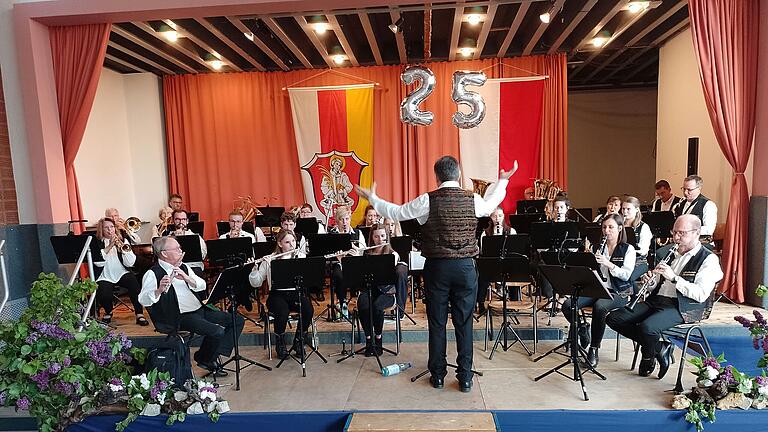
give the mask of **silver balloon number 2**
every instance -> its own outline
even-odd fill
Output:
[[[401,77],[406,86],[418,81],[422,84],[418,88],[407,96],[400,104],[400,117],[402,122],[415,125],[428,126],[434,121],[434,114],[430,111],[421,111],[418,107],[434,90],[436,83],[435,76],[431,70],[422,66],[412,66],[407,68],[402,72]]]
[[[476,127],[483,121],[486,111],[486,107],[482,97],[479,93],[466,90],[466,86],[480,86],[484,85],[487,79],[486,75],[482,72],[455,71],[453,75],[452,84],[452,100],[458,105],[467,105],[471,110],[468,114],[458,111],[453,115],[452,120],[453,124],[458,127],[464,129],[468,129]]]

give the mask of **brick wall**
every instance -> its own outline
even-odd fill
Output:
[[[0,71],[0,225],[19,224],[17,200],[11,155],[4,96],[2,86],[2,76]]]

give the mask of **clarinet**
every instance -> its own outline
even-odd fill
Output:
[[[625,308],[632,311],[638,302],[640,298],[644,297],[648,291],[658,283],[658,274],[653,274],[642,286],[638,293],[631,303]],[[664,258],[657,266],[661,264],[668,264],[674,256],[674,255],[680,245],[674,244],[667,255]]]

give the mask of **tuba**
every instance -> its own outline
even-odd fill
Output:
[[[471,179],[473,187],[473,192],[476,193],[482,197],[483,196],[484,196],[486,191],[488,187],[492,182],[489,182],[484,180],[472,178]]]

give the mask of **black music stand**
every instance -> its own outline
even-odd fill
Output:
[[[526,233],[526,234],[531,232],[531,224],[535,222],[542,222],[546,220],[546,215],[543,213],[533,213],[529,214],[511,214],[508,216],[509,224],[519,234]]]
[[[545,208],[548,201],[545,199],[536,199],[534,200],[517,200],[516,204],[517,214],[534,214],[536,213],[541,214],[545,213]]]
[[[573,307],[571,309],[571,323],[568,337],[566,341],[534,360],[536,362],[553,353],[564,355],[558,351],[568,346],[570,349],[565,362],[536,377],[533,381],[538,381],[553,373],[557,373],[573,381],[580,381],[585,401],[589,400],[584,382],[582,368],[593,373],[603,380],[607,380],[605,376],[598,372],[587,360],[587,352],[578,343],[577,327],[578,319],[578,299],[583,296],[599,299],[609,299],[613,296],[597,279],[591,268],[576,266],[543,265],[538,268],[553,287],[554,291],[561,295],[570,295]],[[559,370],[570,364],[573,364],[573,376],[567,375]]]
[[[577,222],[569,221],[564,222],[535,222],[531,224],[531,230],[532,244],[534,248],[539,250],[543,249],[556,250],[573,247],[573,243],[567,241],[570,240],[579,240],[579,226]]]
[[[273,240],[268,240],[265,242],[257,242],[252,244],[253,253],[253,257],[256,259],[261,258],[267,255],[275,252],[276,248],[276,242]]]
[[[477,223],[475,235],[475,236],[478,240],[482,234],[485,230],[491,226],[492,222],[490,218],[491,217],[486,216],[477,218]]]
[[[62,235],[60,236],[51,236],[50,241],[59,264],[74,264],[78,262],[81,253],[85,245],[88,235]],[[98,246],[99,241],[96,236],[91,236],[92,240],[89,248],[92,255],[92,260],[96,262],[104,260],[101,254],[101,250]]]
[[[187,229],[191,230],[194,233],[202,237],[203,237],[204,231],[204,221],[190,221],[187,226]]]
[[[199,220],[199,212],[193,212],[189,211],[191,212],[187,212],[188,222],[198,222]]]
[[[392,253],[384,255],[369,255],[345,257],[342,261],[344,280],[351,286],[362,286],[367,291],[369,300],[369,318],[372,327],[373,325],[373,300],[372,291],[382,285],[394,285],[396,281],[395,265]],[[351,342],[351,352],[344,357],[337,360],[338,363],[365,351],[365,346],[355,351],[354,346],[354,331],[356,326],[359,322],[359,316],[356,315],[353,324],[353,336]],[[380,370],[384,368],[377,353],[374,349],[374,355],[379,366]],[[398,355],[395,352],[386,348],[381,349],[394,355]],[[375,335],[372,334],[371,344],[375,342]]]
[[[244,263],[253,257],[253,249],[251,239],[247,237],[242,237],[238,238],[231,238],[208,240],[206,241],[209,263],[213,266],[221,266],[230,267],[235,265]]]
[[[401,261],[402,262],[407,264],[409,260],[408,258],[413,247],[413,241],[410,236],[404,235],[405,236],[393,237],[390,238],[390,244],[393,250],[398,253]],[[411,321],[413,325],[417,325],[413,319],[405,310],[405,308],[400,306],[396,300],[396,310],[398,311],[398,315],[402,314]],[[398,341],[402,343],[402,334],[398,329]],[[399,321],[399,315],[394,318]],[[405,304],[406,299],[403,299],[403,304]]]
[[[266,207],[257,207],[257,209],[261,214],[256,215],[255,221],[257,226],[262,227],[270,227],[270,235],[274,236],[273,228],[280,227],[280,218],[285,211],[285,207],[274,207],[268,206]]]
[[[307,345],[302,336],[303,325],[302,298],[306,296],[306,286],[321,286],[325,276],[325,260],[319,257],[287,259],[271,260],[271,290],[280,291],[296,291],[298,296],[298,320],[296,336],[302,341],[297,353],[292,346],[288,352],[289,356],[280,360],[275,368],[279,368],[287,358],[291,358],[302,366],[302,377],[306,377],[306,361],[313,354],[317,354],[323,362],[327,364],[327,360],[317,349],[313,343]],[[310,349],[308,355],[304,348],[305,343]]]
[[[673,228],[675,220],[674,212],[670,211],[662,211],[660,212],[651,212],[643,215],[643,220],[650,228],[654,239],[658,240],[663,239],[667,239],[671,237],[671,232]],[[648,255],[649,261],[649,268],[654,268],[656,252],[658,248],[656,242],[652,240],[651,248]],[[650,258],[655,259],[652,263]]]
[[[352,250],[352,241],[351,234],[307,234],[307,240],[310,245],[309,256],[313,257],[328,256],[337,252]],[[329,302],[327,307],[320,313],[316,316],[320,316],[327,312],[328,314],[327,321],[336,322],[336,313],[351,324],[349,318],[343,316],[340,309],[336,305],[334,299],[335,295],[334,288],[331,284],[329,295]],[[323,286],[323,281],[321,278],[320,283],[310,286]]]
[[[484,280],[496,281],[500,280],[502,288],[502,324],[491,351],[489,358],[491,361],[496,349],[499,345],[503,336],[502,350],[506,352],[513,345],[518,342],[522,345],[529,357],[532,353],[509,322],[507,305],[508,293],[507,282],[530,282],[529,267],[529,260],[527,256],[522,254],[514,253],[507,255],[503,245],[500,249],[501,254],[496,257],[482,257],[477,259],[478,272],[483,275]],[[507,334],[508,331],[512,333],[515,339],[510,345]],[[486,313],[491,313],[490,310]]]
[[[591,222],[580,225],[580,235],[589,241],[591,245],[599,245],[601,241],[602,235],[602,229],[601,224]]]
[[[236,378],[236,390],[240,391],[240,371],[251,365],[255,365],[271,371],[272,368],[248,358],[240,355],[238,336],[236,329],[236,316],[238,303],[239,291],[243,290],[243,281],[247,279],[253,265],[251,264],[243,264],[227,268],[220,273],[208,298],[205,302],[206,305],[215,303],[225,298],[229,300],[229,311],[231,318],[233,333],[233,338],[234,356],[229,359],[218,368],[235,372]],[[226,366],[234,361],[235,369],[227,369]],[[211,375],[215,378],[215,371],[211,371],[206,376]],[[240,362],[245,361],[247,364],[241,367]]]
[[[528,234],[508,234],[506,235],[495,235],[483,237],[480,255],[482,257],[498,257],[502,256],[502,248],[505,255],[519,254],[529,256],[530,238]]]
[[[217,235],[220,236],[229,232],[230,230],[230,226],[228,221],[216,221],[217,231]],[[253,222],[249,221],[245,221],[242,226],[242,230],[251,234],[255,234]]]
[[[408,220],[400,221],[401,230],[403,235],[409,236],[413,239],[414,245],[417,249],[420,249],[421,237],[421,224],[415,219],[410,219]]]
[[[189,234],[191,235],[176,236],[175,238],[181,247],[184,254],[184,262],[202,262],[203,260],[202,252],[200,242],[201,237],[196,234]]]
[[[319,230],[319,223],[315,217],[308,218],[297,218],[296,223],[295,231],[305,236],[312,234],[317,234]]]

